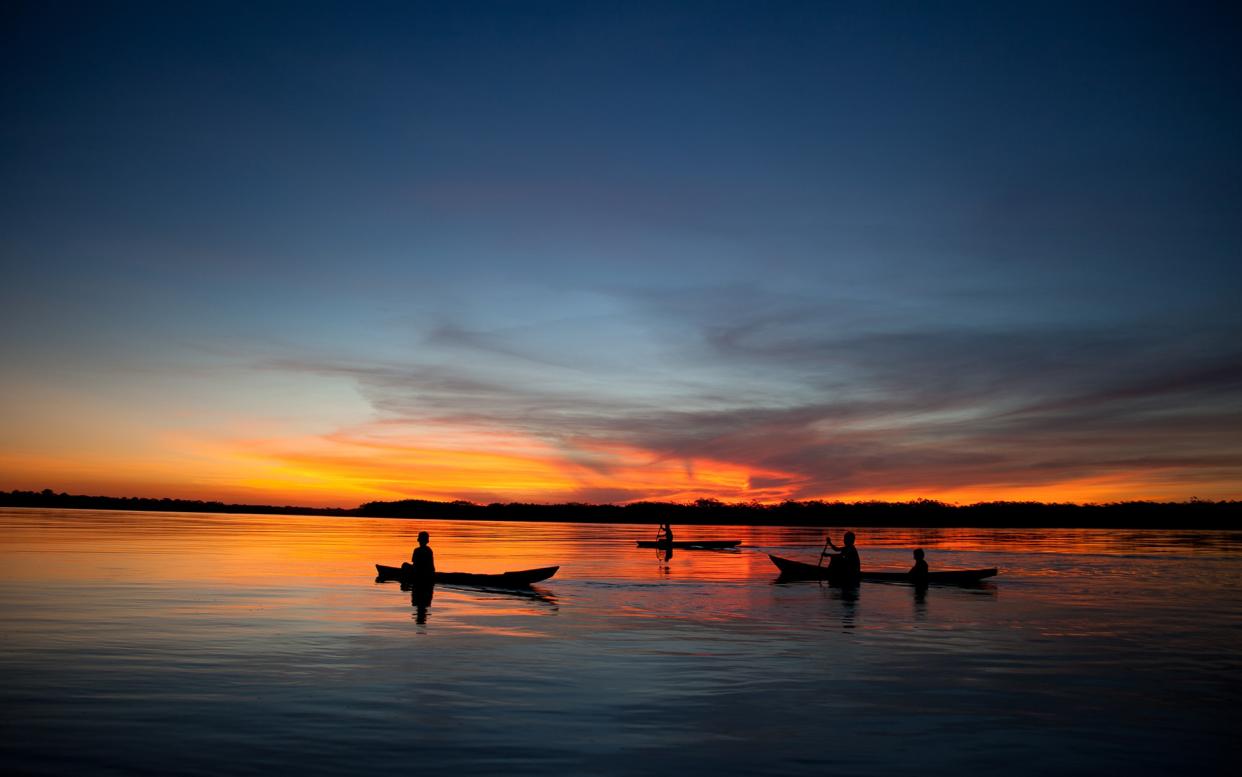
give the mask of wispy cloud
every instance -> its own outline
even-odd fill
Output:
[[[517,461],[538,461],[558,482],[505,491],[506,473],[471,466],[473,486],[455,479],[457,493],[526,499],[547,487],[546,498],[626,499],[704,495],[735,499],[821,498],[847,495],[1013,493],[1100,478],[1111,479],[1119,491],[1176,473],[1210,473],[1222,482],[1238,481],[1242,468],[1242,357],[1222,334],[1212,334],[1222,347],[1203,349],[1206,337],[1170,331],[1143,337],[1064,327],[1007,331],[930,327],[914,321],[866,319],[860,312],[817,311],[812,305],[724,289],[716,299],[704,295],[664,306],[653,296],[632,295],[629,301],[664,338],[656,360],[625,370],[575,366],[575,352],[553,361],[531,353],[539,332],[478,331],[458,324],[440,324],[424,332],[418,356],[404,363],[324,358],[271,359],[265,368],[350,378],[375,411],[375,425],[331,436],[342,449],[363,447],[378,437],[421,449],[458,450],[455,436],[485,447],[491,435],[519,437],[538,446],[496,466],[518,468]],[[391,470],[400,459],[378,457],[374,466]]]

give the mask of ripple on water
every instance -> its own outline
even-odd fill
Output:
[[[549,773],[879,774],[994,769],[1008,773],[1220,771],[1233,758],[1242,629],[1242,541],[1232,532],[869,530],[859,533],[867,567],[902,569],[917,545],[937,567],[1001,567],[996,582],[970,589],[867,584],[855,594],[814,583],[779,584],[765,552],[814,559],[823,534],[808,528],[691,527],[686,535],[743,537],[743,550],[726,553],[678,551],[669,559],[632,546],[648,527],[0,510],[1,705],[0,761],[20,772],[242,774],[294,769],[308,775],[412,768],[512,774]],[[527,596],[440,585],[422,624],[410,592],[374,581],[374,563],[405,559],[419,529],[429,529],[441,568],[488,571],[562,564],[562,572]]]

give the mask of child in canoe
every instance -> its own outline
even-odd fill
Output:
[[[913,556],[915,560],[913,567],[909,570],[908,574],[911,579],[916,585],[927,583],[929,569],[923,549],[920,548],[913,551]]]
[[[421,582],[434,582],[435,574],[434,554],[428,544],[430,535],[426,531],[422,531],[417,536],[418,546],[413,550],[410,564],[403,564],[403,568],[412,568],[415,580]]]
[[[843,547],[836,546],[832,541],[830,534],[827,538],[827,544],[835,553],[827,554],[830,559],[829,568],[829,577],[856,582],[860,578],[861,570],[860,556],[855,544],[855,534],[851,531],[846,531],[843,538]]]

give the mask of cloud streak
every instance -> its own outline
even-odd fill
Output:
[[[349,378],[375,410],[375,423],[329,436],[342,450],[361,450],[374,442],[447,451],[521,438],[528,447],[496,471],[470,466],[475,483],[457,483],[456,497],[625,500],[645,498],[805,499],[910,496],[982,498],[1033,493],[1067,499],[1134,496],[1181,496],[1187,489],[1227,489],[1242,473],[1242,354],[1226,346],[1226,333],[1168,332],[1143,338],[1087,329],[1039,328],[1001,332],[960,327],[947,329],[892,320],[867,330],[852,311],[846,328],[834,313],[817,313],[809,303],[789,308],[784,298],[741,298],[735,289],[673,306],[636,294],[628,299],[663,337],[658,360],[628,371],[575,367],[575,352],[553,361],[530,353],[529,338],[442,324],[424,333],[418,358],[405,363],[307,358],[268,360],[267,369]],[[503,467],[521,468],[516,462],[535,462],[554,477],[526,488],[510,484]],[[377,469],[401,470],[395,448],[373,458]]]

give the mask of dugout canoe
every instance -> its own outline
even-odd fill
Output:
[[[828,565],[820,566],[784,558],[769,554],[770,558],[780,571],[780,577],[784,580],[829,580],[829,573]],[[975,583],[998,574],[998,568],[933,571],[927,574],[925,582],[935,584],[959,585]],[[905,572],[865,571],[861,572],[861,580],[869,582],[913,582],[909,574]]]
[[[523,588],[550,578],[559,570],[559,566],[513,571],[492,574],[436,571],[435,582],[441,584],[469,585],[506,588]],[[412,582],[414,577],[404,568],[377,564],[378,581],[389,581]]]
[[[637,547],[643,548],[678,549],[724,549],[733,548],[741,544],[742,540],[705,540],[701,541],[675,541],[671,543],[664,541],[637,541]]]

